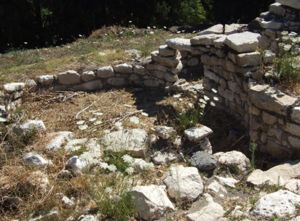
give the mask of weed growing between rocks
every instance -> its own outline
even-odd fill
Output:
[[[299,94],[300,90],[300,65],[299,67],[300,51],[299,53],[300,42],[299,37],[293,35],[286,32],[282,32],[282,36],[280,40],[279,47],[279,52],[278,57],[274,61],[275,75],[278,79],[283,87],[292,92]]]
[[[122,176],[115,176],[107,179],[103,179],[102,175],[98,176],[97,175],[91,179],[93,180],[90,182],[89,190],[96,204],[97,208],[101,214],[104,220],[121,221],[126,221],[134,215],[134,208],[133,201],[131,195],[127,192],[129,185],[128,181]]]
[[[177,130],[179,134],[183,134],[183,131],[189,128],[195,127],[197,124],[201,123],[203,115],[204,110],[201,108],[195,108],[197,109],[193,109],[189,110],[186,112],[178,115],[175,121],[176,129]]]

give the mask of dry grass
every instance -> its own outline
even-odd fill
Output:
[[[39,119],[43,120],[47,128],[48,132],[67,131],[71,131],[75,133],[77,137],[100,137],[105,129],[112,129],[114,126],[114,122],[120,121],[130,127],[136,127],[136,125],[130,125],[127,119],[131,116],[136,116],[140,118],[140,123],[139,128],[142,124],[143,128],[150,129],[153,125],[155,119],[142,116],[135,105],[136,99],[132,93],[124,90],[115,90],[113,91],[106,91],[94,93],[75,93],[75,94],[66,92],[65,94],[44,92],[36,94],[31,94],[25,98],[23,107],[28,118],[33,119]],[[79,121],[83,121],[88,125],[88,129],[84,130],[79,130],[77,123]],[[62,101],[65,96],[73,97],[66,101]],[[94,120],[94,123],[89,121]],[[101,112],[104,115],[100,115]]]
[[[281,82],[279,86],[280,90],[281,90],[288,93],[289,94],[297,96],[300,96],[300,83],[298,82]]]
[[[140,50],[143,56],[148,56],[153,50],[158,48],[159,45],[164,43],[166,39],[178,36],[169,32],[161,30],[150,30],[155,32],[155,34],[150,34],[150,31],[145,29],[125,28],[113,26],[115,27],[103,28],[94,32],[90,37],[79,39],[71,43],[59,47],[55,47],[27,50],[17,50],[9,52],[0,56],[0,82],[19,81],[34,77],[35,76],[50,73],[56,73],[70,69],[79,69],[91,66],[100,66],[115,63],[113,62],[127,61],[133,59],[132,55],[126,53],[126,50],[135,49]],[[182,34],[179,36],[189,36],[189,34]]]

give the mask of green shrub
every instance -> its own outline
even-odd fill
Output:
[[[193,109],[186,112],[178,116],[176,120],[176,128],[179,133],[183,133],[184,130],[195,126],[199,123],[201,122],[203,114],[203,109],[199,108],[197,109]]]
[[[134,215],[134,206],[133,201],[131,195],[127,192],[128,186],[128,181],[124,180],[124,176],[114,176],[109,178],[105,178],[100,174],[95,177],[90,181],[89,180],[90,185],[90,189],[91,195],[94,201],[95,201],[100,212],[104,216],[104,220],[121,221],[126,221]]]
[[[285,32],[281,32],[282,36],[279,43],[279,52],[278,56],[275,60],[274,62],[275,72],[276,75],[279,80],[294,83],[300,82],[300,68],[299,63],[300,53],[299,51],[300,41],[298,37],[291,33]]]
[[[105,154],[105,159],[108,164],[112,164],[116,166],[118,170],[119,171],[123,173],[125,172],[125,171],[130,165],[122,159],[122,156],[126,154],[124,153],[115,153],[110,151],[106,151]]]
[[[295,66],[297,62],[297,59],[293,56],[289,54],[286,54],[282,56],[275,59],[275,64],[276,76],[281,80],[291,82],[300,82],[300,69]]]

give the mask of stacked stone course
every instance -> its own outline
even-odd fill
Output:
[[[195,37],[191,39],[178,38],[167,40],[165,45],[160,46],[158,50],[151,53],[151,57],[140,63],[127,63],[107,66],[81,72],[71,70],[54,75],[46,75],[38,77],[36,81],[39,87],[48,88],[53,88],[57,90],[71,90],[94,91],[104,88],[133,86],[152,87],[161,87],[172,86],[168,88],[180,87],[182,83],[178,78],[186,75],[203,76],[204,96],[203,91],[199,92],[202,101],[210,105],[228,112],[236,117],[248,130],[251,141],[258,145],[259,150],[280,158],[291,158],[300,154],[300,99],[282,92],[266,83],[265,76],[262,66],[271,64],[278,50],[278,41],[282,31],[295,31],[299,33],[300,0],[279,0],[270,6],[270,11],[261,15],[256,21],[262,30],[260,34],[244,30],[246,25],[216,25],[200,33]],[[18,93],[23,90],[18,88],[18,83],[13,93],[9,91],[11,86],[4,86],[8,103],[18,100]],[[292,33],[293,37],[298,33]]]

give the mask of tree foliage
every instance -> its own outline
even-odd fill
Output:
[[[116,25],[128,26],[130,20],[135,25],[139,27],[146,27],[150,25],[161,26],[184,25],[199,26],[219,22],[223,23],[240,22],[248,22],[260,13],[260,11],[267,9],[268,4],[273,0],[146,0],[51,0],[0,0],[0,50],[15,47],[37,47],[60,44],[77,38],[79,34],[88,34],[92,31],[103,26]]]

